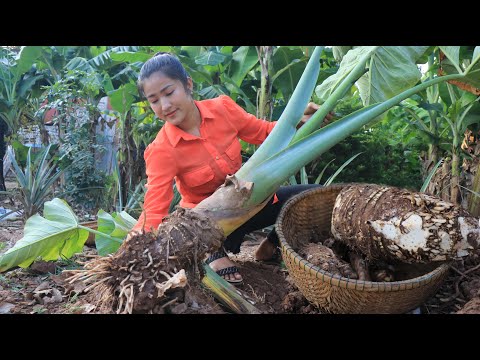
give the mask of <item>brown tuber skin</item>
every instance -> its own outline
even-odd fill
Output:
[[[368,260],[387,260],[400,261],[406,263],[425,263],[449,260],[468,255],[480,245],[480,234],[479,221],[468,213],[462,208],[436,197],[403,189],[372,184],[353,184],[344,187],[337,197],[332,215],[331,230],[334,237],[366,256]]]
[[[336,275],[353,279],[357,279],[357,275],[352,268],[350,264],[338,257],[333,250],[326,246],[319,243],[309,243],[299,248],[299,253],[309,262],[323,270]]]
[[[363,259],[362,255],[354,252],[350,252],[349,254],[350,262],[353,268],[357,274],[359,280],[370,281],[371,281],[367,262]]]

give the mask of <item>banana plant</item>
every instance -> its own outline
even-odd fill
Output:
[[[450,190],[450,202],[457,203],[459,202],[460,187],[461,158],[462,154],[461,145],[465,131],[470,124],[480,122],[480,106],[478,106],[478,98],[472,94],[464,92],[460,98],[457,98],[451,84],[447,84],[451,98],[452,103],[448,108],[445,114],[441,113],[441,117],[447,122],[451,130],[451,154],[452,158],[451,165],[452,176]],[[477,109],[477,116],[468,116],[475,105]]]
[[[35,61],[38,57],[40,53],[38,47],[22,47],[18,55],[14,52],[4,48],[0,48],[0,119],[5,125],[0,126],[0,135],[2,142],[0,149],[0,159],[4,158],[6,147],[4,139],[9,133],[16,134],[17,130],[21,127],[21,121],[24,116],[29,110],[30,92],[37,82],[42,76],[38,75],[34,72],[30,71]],[[3,167],[0,167],[0,179],[1,181],[0,188],[5,190],[3,171]]]

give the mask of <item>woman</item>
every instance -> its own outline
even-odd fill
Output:
[[[241,147],[238,138],[252,144],[261,144],[272,130],[276,123],[259,119],[245,111],[229,97],[223,95],[213,99],[197,101],[192,98],[193,82],[176,56],[162,52],[157,54],[143,65],[138,78],[139,92],[146,98],[157,117],[165,122],[155,139],[145,150],[144,155],[148,180],[144,203],[144,210],[129,236],[135,232],[148,231],[157,228],[167,214],[173,195],[173,181],[182,197],[179,206],[192,209],[201,201],[211,195],[224,181],[228,174],[234,174],[241,166]],[[245,234],[274,224],[281,207],[288,198],[305,189],[309,186],[288,186],[280,189],[272,201],[255,216],[226,238],[223,248],[234,253],[238,253]],[[242,277],[223,249],[207,258],[210,267],[226,280],[234,284],[242,282]],[[262,261],[269,260],[274,257],[278,242],[275,231],[271,231],[256,251],[256,259]],[[303,123],[318,109],[318,105],[310,102],[301,123]]]

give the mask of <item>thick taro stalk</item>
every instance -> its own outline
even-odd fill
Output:
[[[400,188],[370,184],[352,184],[344,187],[337,198],[333,209],[331,227],[333,236],[338,240],[362,252],[369,260],[394,260],[409,263],[428,263],[434,261],[443,261],[465,256],[480,245],[480,231],[478,219],[472,216],[462,208],[437,197]]]
[[[321,128],[325,115],[332,110],[348,88],[364,73],[367,61],[376,52],[376,47],[369,47],[350,71],[355,75],[345,76],[329,98],[308,122],[309,131],[294,139],[296,128],[310,99],[319,74],[322,47],[316,47],[288,104],[271,134],[244,166],[235,174],[227,178],[224,184],[209,197],[190,210],[178,210],[162,223],[156,235],[137,235],[124,242],[116,253],[108,257],[95,259],[85,265],[85,269],[74,273],[69,282],[84,281],[90,291],[90,301],[105,311],[115,311],[119,313],[146,312],[156,312],[181,297],[175,289],[187,285],[182,271],[186,270],[189,280],[197,281],[199,269],[198,263],[203,260],[206,252],[218,249],[224,238],[258,212],[289,177],[333,146],[370,122],[396,104],[433,84],[453,78],[459,78],[463,75],[451,75],[433,79],[409,89],[383,102],[371,105]]]

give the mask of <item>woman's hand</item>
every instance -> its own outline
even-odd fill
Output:
[[[124,241],[126,242],[127,241],[132,237],[141,233],[142,232],[138,231],[133,230],[129,232],[126,237]]]
[[[297,130],[299,128],[311,118],[311,117],[320,107],[319,105],[313,102],[309,102],[304,112],[304,115],[297,126]],[[329,112],[325,117],[321,126],[322,127],[326,125],[332,120],[334,116],[334,112]]]

